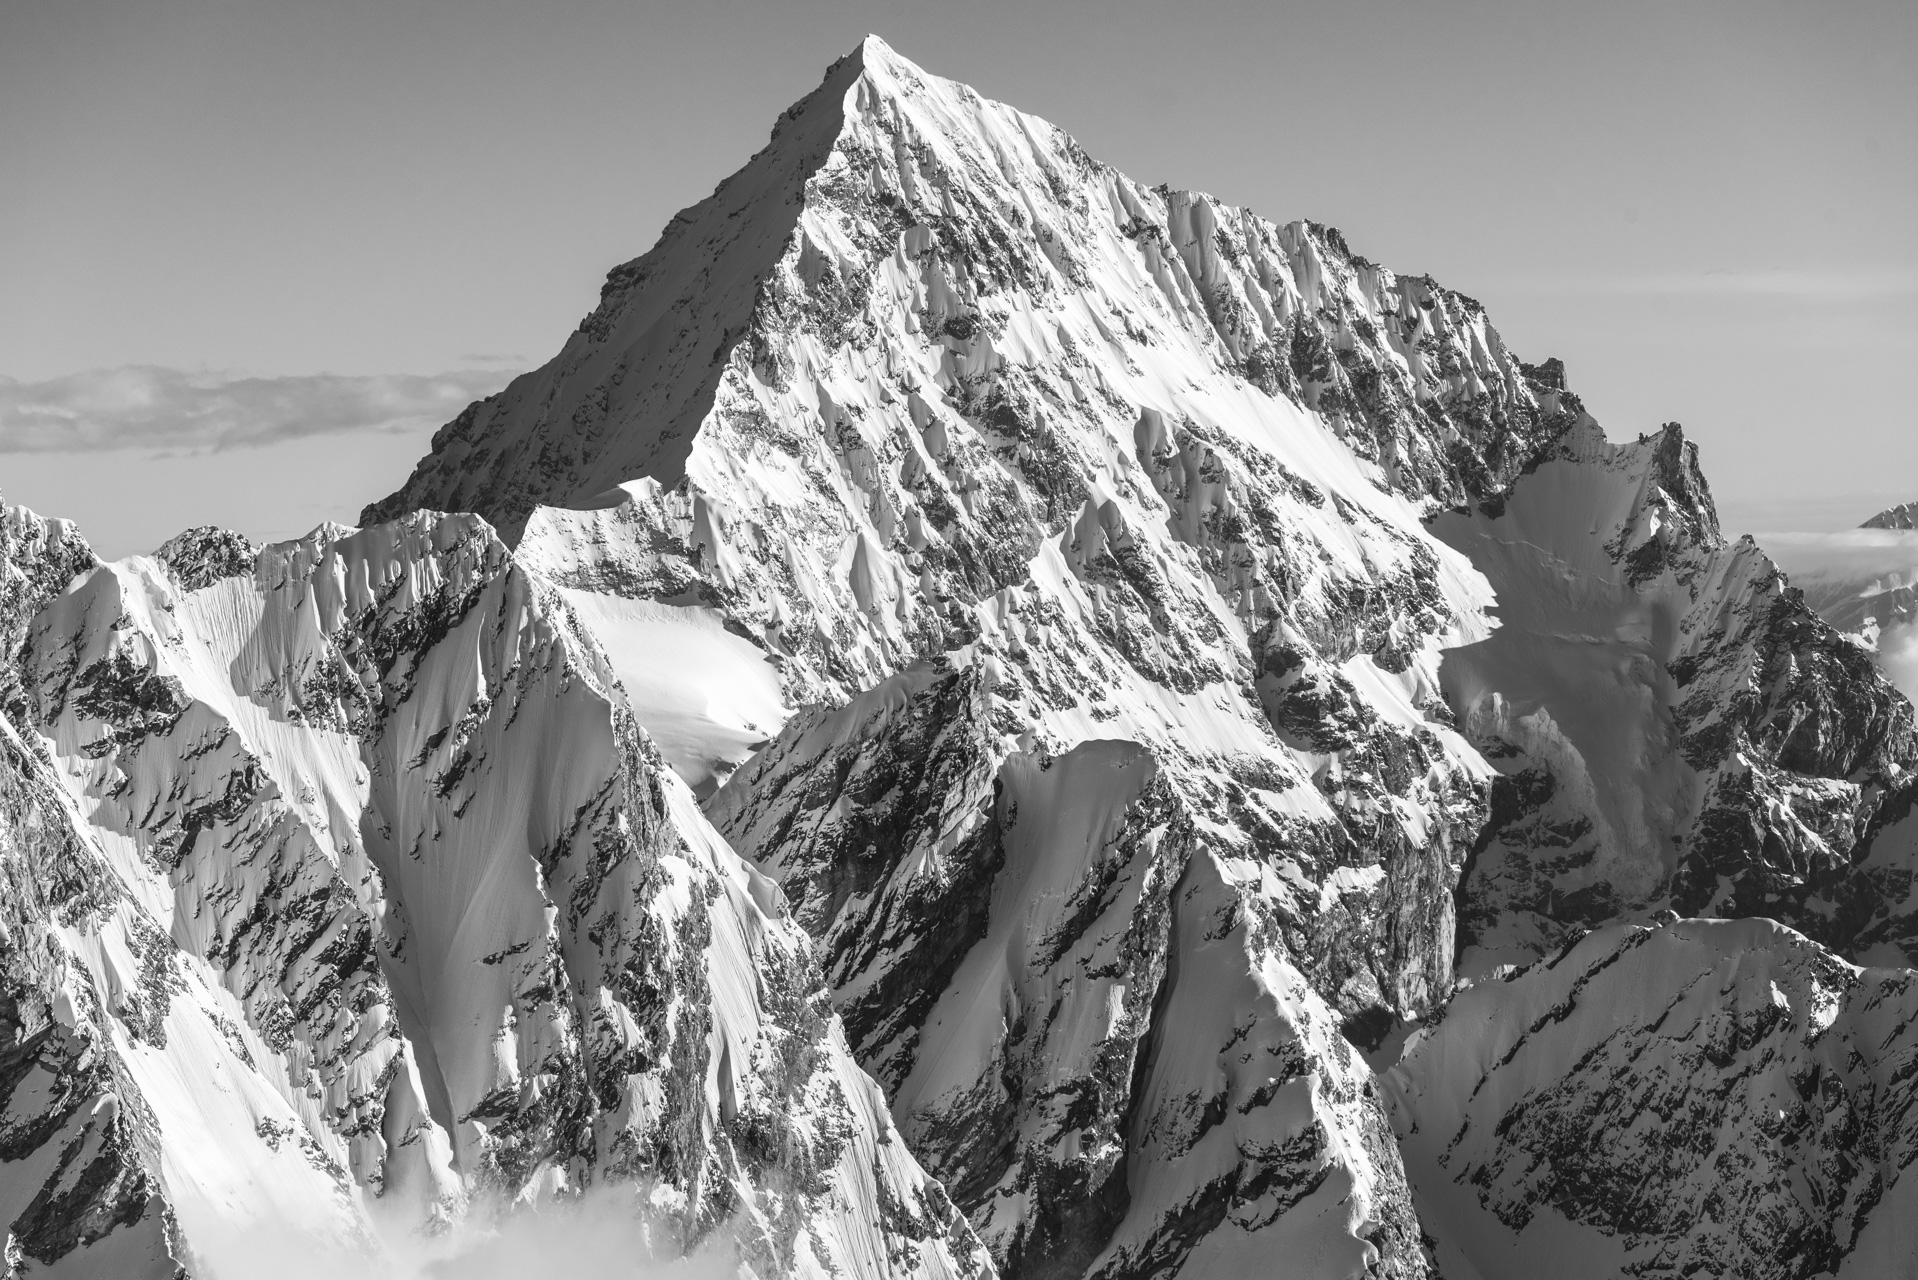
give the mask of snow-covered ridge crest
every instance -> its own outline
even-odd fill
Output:
[[[175,1236],[153,1263],[247,1275],[248,1231],[306,1230],[315,1249],[375,1249],[374,1216],[415,1228],[484,1206],[618,1187],[674,1249],[723,1233],[755,1268],[793,1274],[976,1274],[985,1264],[968,1229],[897,1141],[873,1084],[854,1066],[817,987],[806,938],[780,917],[776,891],[718,840],[632,718],[609,664],[556,589],[523,569],[479,517],[422,515],[360,532],[330,527],[232,564],[218,540],[104,566],[41,610],[21,658],[28,698],[58,779],[87,816],[82,863],[118,896],[109,932],[81,931],[67,943],[89,974],[70,997],[98,1013],[114,1065],[151,1113],[135,1171],[158,1187]],[[197,1129],[221,1135],[225,1164],[194,1153]]]

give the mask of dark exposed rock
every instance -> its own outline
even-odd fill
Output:
[[[154,554],[168,568],[183,591],[198,590],[223,579],[251,573],[258,549],[242,534],[214,526],[196,526],[177,535],[161,545]]]

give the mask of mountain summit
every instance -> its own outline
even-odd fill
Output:
[[[1274,223],[1196,192],[1145,187],[1091,158],[1060,129],[921,70],[870,37],[780,120],[767,147],[624,266],[555,359],[448,423],[404,486],[345,528],[270,547],[195,529],[150,556],[99,566],[72,529],[9,510],[0,868],[19,889],[6,915],[10,1266],[233,1277],[267,1232],[373,1265],[381,1227],[457,1233],[608,1199],[664,1253],[707,1252],[759,1276],[1188,1277],[1862,1275],[1910,1252],[1912,1019],[1903,1013],[1918,936],[1913,712],[1860,647],[1817,618],[1755,543],[1723,539],[1697,452],[1677,424],[1612,443],[1550,360],[1519,361],[1472,298],[1364,259],[1330,226]]]
[[[714,424],[762,384],[793,398],[814,368],[778,364],[792,335],[908,339],[916,327],[859,335],[860,326],[886,324],[897,303],[963,329],[970,300],[1014,289],[1035,301],[1108,311],[1145,283],[1164,301],[1137,322],[1165,325],[1268,392],[1297,392],[1367,436],[1360,451],[1402,469],[1415,492],[1453,502],[1472,490],[1487,453],[1505,469],[1521,458],[1536,397],[1471,302],[1423,281],[1400,282],[1347,251],[1336,230],[1299,223],[1280,228],[1196,193],[1146,189],[1093,160],[1058,128],[925,73],[870,35],[778,122],[769,145],[704,201],[676,215],[651,252],[610,272],[598,306],[555,359],[449,423],[403,489],[366,509],[367,524],[422,506],[480,511],[516,542],[534,505],[588,506],[619,484],[647,475],[670,489],[716,445]],[[1390,293],[1391,324],[1328,335],[1315,324],[1325,258],[1347,265]],[[1429,362],[1454,401],[1474,400],[1483,439],[1469,458],[1424,424],[1390,420]],[[1354,386],[1335,353],[1340,338],[1408,379],[1403,386]],[[1181,238],[1140,250],[1155,207],[1183,225]],[[1563,376],[1551,361],[1529,375],[1556,396]],[[940,273],[939,264],[964,259],[986,275]],[[898,297],[893,276],[917,276],[918,295]]]
[[[1906,503],[1884,510],[1865,521],[1861,527],[1871,529],[1883,529],[1906,530],[1918,528],[1918,503]]]

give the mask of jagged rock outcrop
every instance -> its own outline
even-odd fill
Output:
[[[112,936],[128,954],[120,894],[46,765],[0,718],[0,1017],[6,1045],[0,1061],[0,1214],[7,1232],[6,1259],[10,1273],[57,1267],[133,1277],[172,1277],[177,1270],[170,1247],[175,1225],[158,1176],[159,1141],[150,1107],[121,1064],[106,1021],[108,1006],[71,943],[76,935]],[[142,973],[168,999],[178,979],[162,966]],[[137,989],[113,991],[108,999],[140,998]],[[28,514],[12,508],[15,525]]]
[[[76,577],[90,571],[100,563],[89,544],[70,521],[44,518],[26,508],[0,503],[0,710],[17,725],[26,723],[15,663],[30,621],[38,610],[64,590]]]
[[[191,592],[228,578],[251,574],[259,551],[243,534],[211,526],[198,526],[182,532],[161,545],[153,554],[167,569],[172,580],[181,590]]]
[[[1918,531],[1909,526],[1910,509],[1897,507],[1872,519],[1859,529],[1828,533],[1761,534],[1765,549],[1789,574],[1793,586],[1803,591],[1806,604],[1840,631],[1849,634],[1873,653],[1888,676],[1910,697],[1918,696]]]

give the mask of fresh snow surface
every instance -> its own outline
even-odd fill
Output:
[[[722,616],[704,606],[666,604],[569,589],[563,595],[605,650],[634,714],[672,767],[697,793],[708,794],[785,722],[789,712],[782,699],[777,672],[754,644],[725,630]]]

